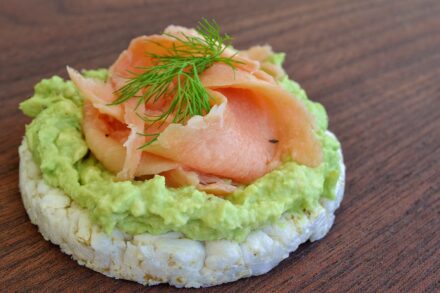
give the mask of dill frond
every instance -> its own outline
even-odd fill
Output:
[[[159,126],[172,117],[172,123],[183,123],[193,116],[206,114],[210,111],[212,98],[200,80],[201,73],[217,62],[224,63],[234,69],[236,64],[241,62],[233,60],[233,56],[227,57],[221,56],[230,44],[232,38],[226,34],[221,34],[220,26],[214,21],[203,19],[199,23],[196,30],[200,36],[190,36],[183,33],[181,37],[169,34],[164,34],[175,39],[176,43],[170,48],[166,48],[168,54],[160,55],[145,52],[152,58],[154,65],[147,67],[138,67],[143,71],[139,73],[129,72],[131,76],[125,85],[116,91],[118,98],[110,105],[118,105],[132,98],[138,98],[136,110],[139,106],[150,102],[155,103],[164,97],[173,97],[168,107],[160,115],[139,115],[149,126],[159,122]],[[153,138],[142,147],[142,148],[157,140],[159,133],[145,135]],[[141,95],[137,94],[143,91]]]

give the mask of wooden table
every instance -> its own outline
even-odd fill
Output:
[[[257,43],[270,43],[275,50],[287,52],[286,70],[291,76],[302,84],[311,98],[324,104],[330,116],[330,127],[342,141],[348,171],[346,196],[337,214],[336,224],[327,237],[319,242],[305,244],[268,274],[217,287],[215,291],[267,292],[271,291],[356,292],[440,292],[440,4],[439,0],[425,1],[354,1],[350,0],[294,1],[205,1],[118,1],[2,1],[0,5],[0,181],[0,291],[138,291],[175,290],[164,285],[147,289],[135,283],[111,279],[78,265],[55,246],[46,242],[30,222],[21,203],[18,187],[18,162],[17,149],[28,121],[17,108],[18,103],[32,94],[34,84],[41,79],[56,74],[66,77],[65,66],[70,65],[76,68],[108,67],[134,36],[157,33],[170,23],[192,26],[202,17],[215,18],[235,39],[235,46],[242,49]]]

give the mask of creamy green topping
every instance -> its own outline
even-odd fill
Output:
[[[34,159],[42,171],[44,179],[49,185],[62,189],[79,205],[89,211],[92,220],[108,233],[117,228],[131,234],[148,233],[159,234],[171,231],[177,231],[192,239],[205,240],[227,239],[242,241],[252,231],[275,221],[285,212],[298,216],[313,212],[321,197],[333,199],[335,186],[339,175],[339,141],[325,134],[328,124],[326,112],[322,105],[310,101],[299,85],[286,76],[280,82],[283,87],[297,96],[314,116],[318,125],[317,134],[322,144],[324,155],[324,161],[318,168],[309,168],[288,160],[279,167],[248,186],[239,187],[237,191],[225,198],[217,197],[198,190],[192,186],[180,188],[166,188],[164,177],[157,175],[151,180],[118,182],[114,180],[115,176],[105,169],[88,150],[81,128],[83,99],[71,81],[65,81],[57,76],[38,82],[33,96],[20,104],[20,109],[27,115],[35,119],[26,127],[26,138]],[[107,75],[106,69],[83,72],[86,76],[105,80]],[[274,57],[274,63],[281,63],[284,56],[278,55]]]

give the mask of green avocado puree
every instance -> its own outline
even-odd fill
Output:
[[[313,212],[321,197],[334,198],[335,185],[339,176],[339,141],[325,134],[328,125],[325,109],[319,104],[310,101],[298,84],[285,76],[279,83],[303,102],[316,119],[317,134],[322,144],[324,155],[324,161],[318,168],[310,168],[287,160],[279,167],[248,186],[239,187],[237,191],[224,199],[199,191],[192,186],[180,188],[166,188],[164,177],[157,175],[151,180],[117,182],[114,176],[101,165],[88,150],[81,128],[83,99],[71,81],[65,81],[57,76],[51,78],[43,80],[36,85],[34,95],[20,104],[20,109],[28,116],[34,118],[26,128],[26,139],[35,161],[41,170],[45,181],[51,186],[62,189],[79,205],[87,209],[93,222],[99,225],[105,232],[111,233],[114,227],[131,234],[148,233],[159,234],[171,231],[177,231],[192,239],[203,240],[229,239],[241,242],[252,231],[274,222],[285,212],[300,216]],[[85,76],[106,80],[107,70],[84,71]]]

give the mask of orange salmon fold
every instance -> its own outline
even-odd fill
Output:
[[[193,185],[200,190],[223,196],[233,192],[239,184],[249,184],[279,166],[283,158],[288,157],[301,164],[311,167],[317,167],[322,161],[322,152],[320,143],[315,135],[313,118],[302,103],[279,85],[273,77],[261,69],[261,64],[258,58],[252,59],[252,54],[237,54],[229,49],[224,51],[225,56],[231,56],[240,62],[235,69],[221,63],[215,63],[200,75],[201,81],[211,96],[215,100],[210,111],[204,116],[193,116],[184,124],[171,123],[169,120],[160,127],[147,125],[136,113],[157,112],[165,111],[167,106],[167,97],[153,104],[142,105],[135,110],[137,99],[133,98],[119,105],[108,105],[117,99],[115,92],[125,84],[130,76],[129,72],[141,72],[140,67],[153,66],[153,62],[146,52],[161,55],[167,54],[168,49],[178,41],[167,35],[153,35],[135,38],[110,68],[108,80],[104,82],[84,77],[72,68],[67,68],[69,76],[85,99],[84,107],[83,130],[86,141],[91,151],[106,168],[115,173],[120,180],[128,180],[136,177],[145,178],[158,174],[165,176],[168,187],[175,187]],[[172,34],[196,35],[196,31],[171,25],[165,32]],[[156,133],[160,132],[158,139],[142,149],[141,148],[150,138],[139,133]]]

